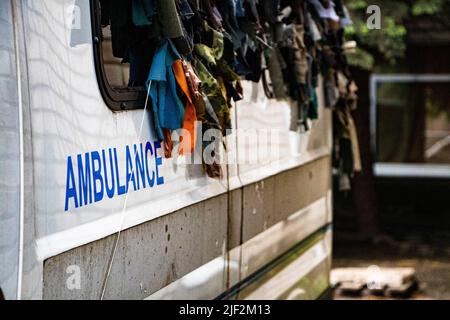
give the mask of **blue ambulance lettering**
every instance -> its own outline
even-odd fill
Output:
[[[88,152],[84,154],[80,154],[75,157],[68,156],[67,161],[65,211],[75,208],[86,206],[103,200],[107,198],[111,199],[117,196],[123,195],[131,191],[136,191],[157,186],[164,184],[164,177],[160,175],[160,168],[163,163],[163,158],[158,155],[158,150],[161,149],[161,144],[158,140],[153,143],[148,142],[125,147],[125,163],[119,163],[118,158],[118,152],[117,148],[110,148],[105,150]]]

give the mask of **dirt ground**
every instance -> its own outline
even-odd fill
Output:
[[[450,299],[450,183],[449,179],[377,179],[376,184],[377,216],[372,222],[378,228],[378,235],[368,241],[363,231],[358,232],[358,222],[361,215],[356,213],[353,209],[353,201],[351,196],[344,197],[335,191],[335,204],[333,253],[334,267],[368,267],[374,265],[381,267],[415,267],[419,288],[418,292],[411,298],[416,299]],[[354,239],[366,238],[365,243]]]

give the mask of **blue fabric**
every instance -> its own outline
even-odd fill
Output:
[[[183,123],[185,110],[182,102],[179,98],[177,92],[177,85],[174,73],[172,67],[173,63],[181,57],[170,40],[163,40],[161,46],[155,53],[150,71],[146,84],[147,90],[150,84],[150,93],[155,121],[155,128],[159,139],[163,141],[163,135],[162,128],[174,130],[181,128]]]
[[[243,7],[242,0],[234,0],[234,4],[236,9],[236,17],[243,17],[245,16],[245,12]]]
[[[153,16],[156,12],[155,7],[154,0],[132,0],[132,18],[134,26],[147,26],[151,25],[153,20]]]

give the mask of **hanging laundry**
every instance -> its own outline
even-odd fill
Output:
[[[185,109],[183,124],[182,128],[188,132],[189,136],[181,136],[182,140],[180,142],[181,149],[180,150],[180,154],[190,153],[194,150],[195,146],[196,130],[195,123],[197,120],[196,111],[191,94],[186,76],[184,63],[180,60],[176,60],[172,66],[175,76],[176,81],[178,85],[181,99],[184,103]],[[189,141],[184,141],[185,139],[189,139]]]
[[[156,13],[156,6],[153,0],[132,0],[132,19],[135,26],[148,26],[152,25],[154,17]]]
[[[268,50],[267,57],[268,68],[272,86],[273,90],[274,97],[278,100],[284,100],[288,97],[288,93],[286,87],[283,77],[283,71],[286,67],[284,60],[278,48],[274,46],[274,48]]]
[[[120,58],[126,58],[130,47],[141,39],[143,30],[135,26],[132,21],[132,8],[130,0],[100,0],[101,10],[102,15],[101,18],[102,27],[110,26],[112,42],[113,56]]]
[[[213,37],[214,39],[212,44],[210,48],[208,45],[202,43],[198,44],[195,45],[194,49],[197,54],[205,60],[205,62],[210,64],[215,65],[218,60],[222,57],[223,53],[224,46],[223,45],[223,37],[220,33],[214,32],[215,35],[218,35]]]
[[[149,75],[146,83],[151,99],[154,117],[155,130],[159,139],[166,142],[166,150],[168,154],[172,148],[172,143],[170,137],[168,136],[170,131],[180,129],[184,121],[185,111],[183,104],[178,96],[177,89],[177,84],[172,66],[175,62],[181,58],[176,49],[170,40],[164,40],[159,48],[155,53]],[[162,131],[166,128],[166,134]]]
[[[333,20],[334,21],[339,21],[339,17],[336,13],[335,8],[334,10],[335,5],[333,1],[329,0],[322,1],[318,0],[307,0],[312,4],[313,4],[318,13],[320,17],[320,18]]]
[[[351,75],[344,49],[344,28],[352,23],[347,9],[341,0],[129,0],[100,0],[102,9],[102,26],[110,25],[113,45],[113,54],[130,64],[130,87],[136,87],[145,84],[149,92],[157,137],[164,142],[166,156],[171,156],[173,145],[171,137],[174,130],[183,129],[191,135],[191,140],[183,143],[181,154],[193,153],[196,145],[196,121],[201,121],[203,130],[219,129],[224,137],[231,128],[231,110],[234,102],[243,99],[241,79],[257,82],[262,81],[265,93],[271,99],[296,101],[298,110],[297,123],[301,125],[300,130],[308,130],[312,121],[319,117],[318,94],[319,80],[322,84],[325,105],[333,111],[334,117],[336,165],[341,173],[342,186],[348,187],[352,174],[360,169],[359,151],[356,132],[351,114],[357,104],[357,88]],[[213,177],[222,177],[222,167],[216,163],[204,165],[206,174]],[[209,143],[202,143],[202,148],[206,148]]]
[[[204,64],[198,60],[193,60],[192,65],[194,69],[198,75],[202,83],[201,88],[204,93],[213,107],[214,113],[218,119],[217,128],[221,130],[224,134],[227,127],[229,127],[228,123],[229,115],[229,107],[226,100],[226,97],[224,97],[223,92],[217,79],[213,77]]]

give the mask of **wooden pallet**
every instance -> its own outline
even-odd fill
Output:
[[[367,296],[371,296],[395,298],[408,298],[416,291],[418,287],[414,268],[380,268],[373,266],[368,268],[341,268],[332,270],[330,280],[336,296],[348,297]]]

